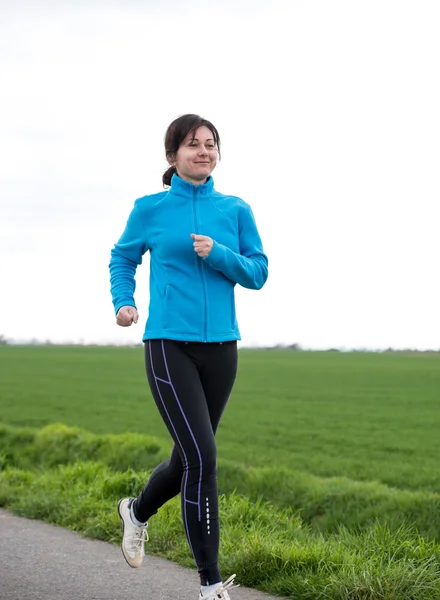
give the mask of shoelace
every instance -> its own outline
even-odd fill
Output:
[[[142,548],[145,542],[149,540],[148,532],[146,527],[137,527],[135,536],[133,538],[133,547],[136,551],[140,551]]]
[[[237,574],[233,574],[218,588],[208,596],[206,597],[208,600],[216,598],[222,600],[231,600],[229,595],[228,590],[239,587],[239,584],[234,584],[234,580]],[[202,596],[203,600],[206,598]]]

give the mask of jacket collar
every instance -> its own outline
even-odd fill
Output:
[[[207,197],[211,196],[214,192],[214,182],[211,175],[205,183],[197,186],[181,178],[177,174],[173,174],[171,181],[170,191],[176,195],[185,196],[193,195],[195,190],[197,194],[200,198],[202,196]]]

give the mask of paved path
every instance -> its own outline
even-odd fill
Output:
[[[15,516],[0,508],[0,600],[128,600],[134,598],[138,600],[197,600],[198,590],[198,578],[195,570],[187,569],[158,557],[146,556],[141,569],[131,569],[126,563],[118,546],[112,544],[84,538],[71,531],[44,523]],[[231,591],[231,600],[276,600],[280,599],[251,589],[240,587]]]

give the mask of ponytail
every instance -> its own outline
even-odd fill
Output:
[[[176,167],[172,166],[165,171],[165,172],[162,177],[162,181],[164,186],[171,186],[171,182],[172,176],[176,173],[177,173]]]

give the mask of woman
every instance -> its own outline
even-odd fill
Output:
[[[182,516],[187,537],[201,580],[200,600],[228,599],[235,575],[223,583],[218,564],[219,533],[216,447],[214,436],[232,389],[237,372],[237,342],[240,338],[235,312],[234,289],[236,283],[251,289],[260,289],[268,277],[268,263],[250,207],[243,200],[216,192],[211,175],[220,156],[220,139],[216,127],[198,115],[188,114],[178,118],[169,125],[165,138],[165,153],[170,166],[163,176],[163,184],[170,189],[137,200],[121,237],[112,250],[110,263],[111,289],[117,324],[126,328],[139,320],[134,298],[136,269],[146,252],[150,250],[150,306],[144,334],[146,372],[153,397],[174,442],[171,458],[157,467],[137,498],[123,498],[117,507],[123,524],[122,550],[127,563],[134,568],[141,566],[148,519],[167,501],[181,492]]]

